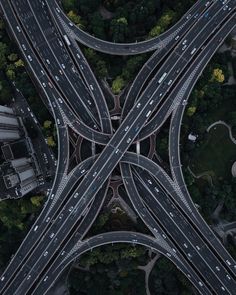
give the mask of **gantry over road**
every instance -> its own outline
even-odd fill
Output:
[[[12,36],[17,43],[26,62],[31,76],[46,99],[55,118],[58,134],[58,144],[59,148],[57,174],[45,206],[0,279],[0,294],[46,294],[65,267],[84,252],[100,245],[115,242],[130,242],[144,245],[163,254],[178,267],[202,294],[235,294],[236,286],[236,263],[201,217],[193,204],[183,179],[179,154],[179,138],[182,115],[189,95],[200,74],[225,37],[235,27],[236,11],[236,0],[220,1],[198,1],[182,19],[170,30],[157,38],[140,44],[119,45],[99,40],[80,31],[68,20],[61,9],[54,0],[43,1],[17,0],[2,0],[0,6]],[[83,54],[75,40],[79,40],[89,46],[114,54],[122,54],[139,53],[151,50],[156,50],[143,67],[128,92],[122,113],[119,127],[116,131],[112,126],[107,103],[104,95]],[[100,210],[104,201],[109,184],[111,173],[116,169],[120,169],[124,185],[134,208],[150,230],[152,236],[123,232],[113,232],[89,238],[84,238]],[[143,140],[161,128],[172,113],[169,144],[171,176],[154,160],[132,151],[132,144]],[[69,135],[68,128],[83,138],[98,146],[97,153],[69,171]]]

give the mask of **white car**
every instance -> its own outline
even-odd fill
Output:
[[[43,282],[47,281],[48,277],[49,276],[46,276],[43,281],[45,281]]]
[[[37,231],[38,227],[38,225],[36,225],[34,229],[34,231]]]

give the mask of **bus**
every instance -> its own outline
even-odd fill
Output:
[[[72,45],[71,44],[69,40],[67,35],[63,35],[64,38],[68,46]]]

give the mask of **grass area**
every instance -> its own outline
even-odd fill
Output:
[[[195,174],[199,174],[208,171],[215,181],[218,179],[222,179],[230,177],[231,173],[231,168],[233,163],[236,159],[236,146],[230,139],[229,135],[228,130],[225,126],[221,125],[217,125],[211,129],[207,137],[206,141],[198,147],[196,147],[196,151],[194,154],[194,158],[192,158],[190,162],[190,166],[192,170]]]

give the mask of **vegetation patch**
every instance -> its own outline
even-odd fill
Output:
[[[199,174],[208,170],[212,177],[213,176],[215,180],[220,179],[227,178],[231,177],[231,168],[234,161],[236,161],[236,146],[229,137],[229,133],[227,127],[222,125],[215,125],[209,132],[205,141],[199,146],[190,161],[191,168],[195,174]]]

